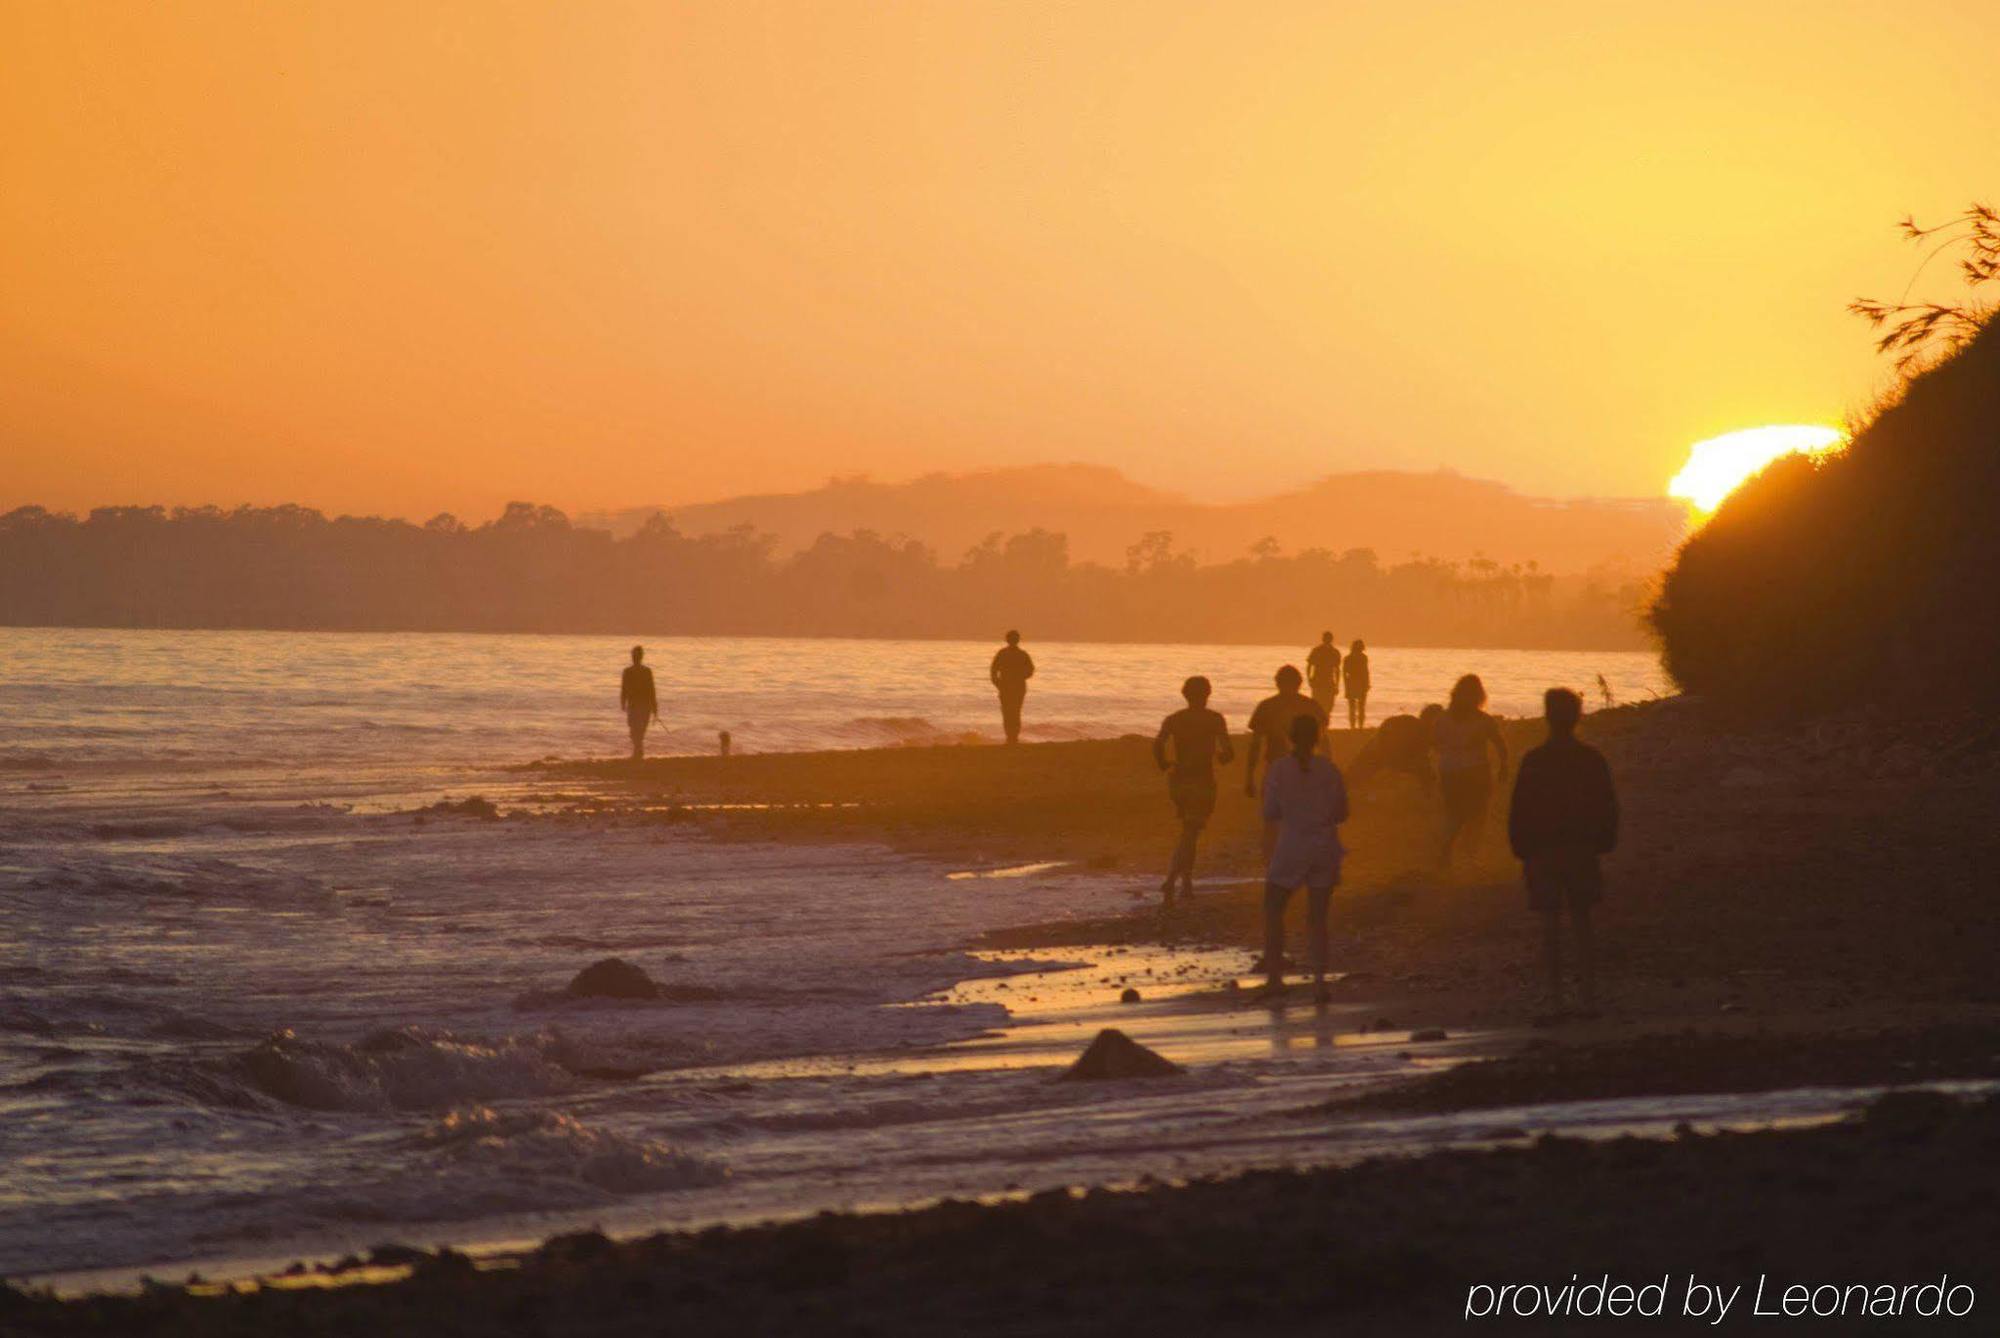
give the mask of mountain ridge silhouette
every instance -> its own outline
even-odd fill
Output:
[[[1127,550],[1151,532],[1172,532],[1175,547],[1211,562],[1235,558],[1269,536],[1285,551],[1373,549],[1385,560],[1403,560],[1418,554],[1450,560],[1485,558],[1502,564],[1534,562],[1547,571],[1565,574],[1596,570],[1651,572],[1663,567],[1686,530],[1681,504],[1663,498],[1541,498],[1519,493],[1504,484],[1451,473],[1378,470],[1333,474],[1301,487],[1250,501],[1207,502],[1136,482],[1113,467],[1081,464],[1041,464],[959,473],[931,473],[904,482],[882,482],[863,476],[834,477],[816,489],[745,495],[690,505],[655,505],[580,513],[575,523],[625,536],[659,513],[690,536],[747,526],[776,537],[781,552],[806,548],[822,533],[864,530],[917,539],[952,561],[996,532],[1011,534],[1037,528],[1066,534],[1072,559],[1122,567]]]

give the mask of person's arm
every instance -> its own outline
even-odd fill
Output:
[[[1283,816],[1282,793],[1283,788],[1282,783],[1275,786],[1267,783],[1264,788],[1261,809],[1263,820],[1268,823],[1280,822]]]
[[[989,677],[992,684],[997,688],[1001,683],[1001,661],[1003,652],[995,654],[989,666]]]
[[[1218,713],[1215,718],[1215,726],[1219,739],[1216,755],[1217,762],[1222,765],[1227,765],[1234,760],[1233,746],[1226,720]]]
[[[1531,759],[1524,759],[1523,765],[1516,777],[1510,800],[1508,819],[1509,848],[1517,859],[1526,860],[1532,854],[1531,845],[1532,812],[1535,801],[1535,774]]]
[[[1035,666],[1031,655],[1024,651],[1021,655],[1023,671],[1022,677],[1024,681],[1035,676]]]
[[[656,721],[660,720],[659,700],[656,681],[649,671],[647,686],[648,694],[651,699],[651,711],[652,719]]]
[[[1167,756],[1166,745],[1170,735],[1169,716],[1162,724],[1153,742],[1152,750],[1158,769],[1162,771],[1168,770],[1170,765]]]
[[[1255,729],[1254,722],[1250,734],[1246,767],[1245,794],[1254,798],[1258,795],[1257,780],[1258,772],[1257,768],[1262,740],[1261,734]]]
[[[619,706],[622,712],[630,710],[632,686],[630,673],[621,673],[619,696]]]
[[[1489,740],[1498,757],[1498,777],[1503,780],[1508,776],[1509,756],[1505,740],[1496,720],[1489,715],[1485,717]]]
[[[1350,803],[1345,781],[1339,768],[1336,764],[1333,769],[1333,785],[1334,791],[1333,822],[1337,825],[1346,821],[1350,815]]]
[[[1611,853],[1617,845],[1621,815],[1614,782],[1606,760],[1599,754],[1596,759],[1596,769],[1600,779],[1603,822],[1599,833],[1598,854],[1603,855]]]

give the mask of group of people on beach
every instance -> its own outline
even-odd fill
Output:
[[[1522,862],[1530,906],[1543,920],[1549,1015],[1595,1016],[1597,1000],[1590,912],[1603,891],[1599,860],[1615,846],[1619,816],[1615,789],[1604,757],[1574,736],[1582,711],[1581,697],[1564,687],[1543,694],[1548,740],[1522,758],[1511,798],[1508,827],[1511,849]],[[1285,908],[1300,887],[1306,889],[1308,954],[1316,1001],[1328,998],[1329,908],[1345,856],[1338,829],[1351,813],[1346,778],[1330,756],[1329,704],[1319,692],[1303,693],[1303,682],[1323,683],[1328,669],[1315,681],[1288,663],[1274,674],[1275,693],[1259,702],[1250,716],[1245,794],[1262,802],[1266,995],[1284,995]],[[1455,682],[1447,705],[1391,719],[1364,745],[1354,768],[1362,776],[1387,768],[1410,772],[1441,799],[1439,867],[1447,867],[1456,851],[1480,840],[1495,784],[1508,776],[1508,749],[1479,676],[1468,673]],[[1213,687],[1205,676],[1193,676],[1181,686],[1187,706],[1165,717],[1152,745],[1155,763],[1165,772],[1180,831],[1161,890],[1164,906],[1192,895],[1196,847],[1217,803],[1216,768],[1233,762],[1234,750],[1225,718],[1207,706]],[[1579,1010],[1566,1009],[1562,928],[1566,918],[1575,945]],[[1350,721],[1363,718],[1368,669],[1363,657],[1359,693],[1350,686]],[[1358,640],[1346,660],[1352,686],[1354,658],[1366,649]],[[1326,634],[1312,654],[1333,650]]]
[[[1332,708],[1344,686],[1350,730],[1364,730],[1371,676],[1366,644],[1357,638],[1343,657],[1329,631],[1306,655],[1306,672],[1286,663],[1274,675],[1275,692],[1257,703],[1250,717],[1243,793],[1261,803],[1266,994],[1283,996],[1285,908],[1301,886],[1307,891],[1309,959],[1316,1001],[1326,999],[1330,902],[1345,856],[1338,829],[1351,814],[1347,778],[1331,757]],[[1597,1004],[1590,911],[1603,890],[1599,861],[1616,843],[1619,811],[1610,771],[1601,754],[1575,737],[1583,701],[1566,687],[1543,694],[1548,740],[1522,757],[1510,801],[1508,829],[1512,852],[1521,860],[1530,907],[1542,917],[1550,1011],[1564,1015],[1563,920],[1574,940],[1581,1013],[1594,1016]],[[1390,717],[1366,740],[1351,766],[1357,783],[1383,771],[1404,771],[1439,800],[1438,868],[1481,840],[1495,787],[1509,775],[1509,750],[1478,674],[1465,674],[1454,683],[1446,704]],[[1164,906],[1192,897],[1197,845],[1218,804],[1217,768],[1232,763],[1236,752],[1225,717],[1210,708],[1211,681],[1195,674],[1181,685],[1186,707],[1165,716],[1151,746],[1179,826],[1161,893]],[[1027,687],[1036,665],[1012,629],[989,665],[1007,744],[1018,744]],[[621,680],[620,703],[630,730],[634,760],[642,758],[646,729],[660,717],[657,689],[642,647],[635,646]]]

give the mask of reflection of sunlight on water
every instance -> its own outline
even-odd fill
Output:
[[[966,870],[949,872],[945,875],[947,880],[956,881],[978,879],[1001,879],[1026,877],[1064,867],[1068,861],[1042,861],[985,870]]]

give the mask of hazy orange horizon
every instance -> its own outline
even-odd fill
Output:
[[[2000,118],[1991,6],[1959,0],[1910,16],[1871,5],[1699,3],[1635,12],[1601,4],[1216,7],[1167,3],[714,5],[235,3],[70,6],[1,0],[0,506],[296,501],[337,511],[488,516],[513,497],[584,509],[804,488],[858,470],[891,478],[1055,460],[1096,462],[1195,497],[1259,497],[1341,469],[1446,467],[1546,494],[1660,495],[1693,441],[1760,424],[1837,422],[1886,382],[1848,298],[1901,292],[1919,257],[1892,230],[1901,214],[1939,220],[1990,189]]]

